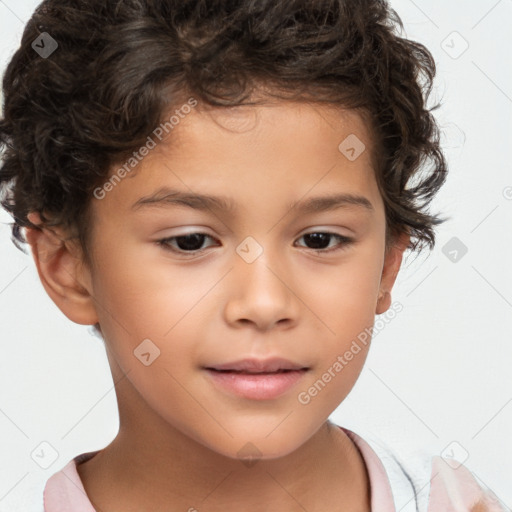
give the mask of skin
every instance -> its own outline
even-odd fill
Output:
[[[120,431],[111,444],[77,469],[91,502],[102,512],[197,510],[201,512],[240,509],[249,512],[272,510],[313,512],[323,510],[370,511],[370,491],[364,462],[350,439],[327,419],[353,388],[366,359],[369,343],[306,405],[299,402],[298,394],[312,386],[374,321],[391,306],[391,291],[409,239],[405,234],[386,254],[384,205],[374,178],[371,135],[362,117],[357,112],[304,103],[272,102],[224,111],[194,108],[136,168],[100,200],[93,198],[93,269],[83,265],[79,249],[58,230],[26,230],[43,287],[63,313],[75,323],[89,325],[100,323],[119,403]],[[263,358],[281,356],[310,368],[299,383],[279,399],[260,401],[237,397],[216,388],[201,367],[248,357]],[[195,210],[185,206],[131,209],[132,204],[164,185],[188,192],[227,196],[237,204],[235,211]],[[289,203],[335,193],[351,193],[367,197],[374,211],[355,206],[301,215]],[[168,251],[156,241],[189,233],[207,233],[193,256]],[[303,234],[329,232],[353,238],[352,244],[343,244],[334,236],[323,245],[338,251],[319,253]],[[351,133],[365,143],[367,149],[352,162],[337,147]],[[147,367],[133,354],[143,339],[150,339],[161,354]],[[250,264],[235,250],[250,235],[264,251]],[[249,442],[259,450],[258,460],[250,466],[239,459],[238,451]]]

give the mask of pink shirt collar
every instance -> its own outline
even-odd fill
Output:
[[[79,475],[76,468],[77,465],[91,458],[100,451],[96,451],[84,453],[75,457],[63,468],[49,478],[43,491],[44,512],[69,512],[71,509],[74,512],[96,512],[91,503],[86,493]]]

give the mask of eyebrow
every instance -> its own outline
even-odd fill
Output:
[[[142,208],[155,208],[159,209],[179,205],[202,211],[209,210],[225,211],[233,214],[236,210],[236,204],[229,197],[206,195],[181,191],[164,187],[149,195],[142,197],[135,202],[130,209],[134,210],[138,210]],[[296,209],[302,214],[307,214],[323,212],[345,207],[346,208],[356,207],[369,212],[374,212],[374,208],[369,199],[363,196],[347,193],[339,193],[323,196],[315,197],[305,200],[293,202],[287,205],[288,210]]]

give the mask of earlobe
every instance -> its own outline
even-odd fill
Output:
[[[390,292],[384,291],[379,295],[379,296],[376,308],[376,314],[381,314],[388,310],[391,304],[391,296]]]
[[[376,307],[376,314],[381,314],[388,310],[391,305],[391,292],[401,265],[404,251],[407,249],[410,241],[410,234],[404,233],[399,238],[390,248],[386,253],[382,272],[379,295]]]
[[[27,227],[25,231],[26,239],[30,246],[40,280],[44,288],[50,297],[63,313],[73,322],[84,325],[89,325],[98,323],[88,271],[83,265],[78,251],[71,241],[67,241],[60,230],[47,228],[35,229]],[[33,212],[28,215],[28,219],[35,225],[41,225],[41,219],[37,213]]]

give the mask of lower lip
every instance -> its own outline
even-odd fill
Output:
[[[254,373],[222,372],[214,370],[206,369],[206,371],[215,384],[231,393],[248,399],[257,400],[268,400],[278,398],[290,390],[303,376],[308,370],[295,370],[282,372],[268,373]]]

